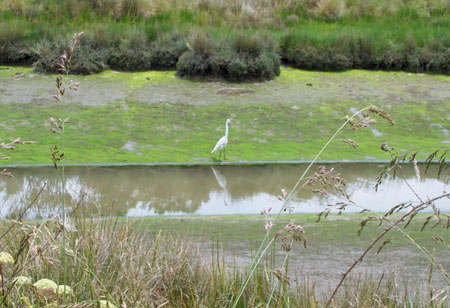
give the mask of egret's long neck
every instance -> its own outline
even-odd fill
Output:
[[[225,136],[228,137],[228,120],[226,123],[226,127]]]

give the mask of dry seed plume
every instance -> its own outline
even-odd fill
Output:
[[[395,122],[387,112],[373,105],[368,108],[369,111],[378,115],[389,122],[392,126],[395,126]]]

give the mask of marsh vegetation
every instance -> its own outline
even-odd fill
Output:
[[[389,69],[448,73],[448,2],[435,1],[234,1],[228,0],[176,1],[114,0],[97,1],[9,0],[0,3],[0,62],[24,65],[33,62],[37,71],[60,73],[56,75],[38,75],[21,67],[0,67],[0,126],[0,158],[16,165],[49,161],[57,177],[47,181],[25,175],[18,186],[2,184],[0,194],[19,195],[4,213],[0,225],[0,306],[9,308],[224,307],[448,307],[450,302],[448,185],[450,167],[448,163],[448,77],[433,75],[352,71],[336,75],[284,69],[281,77],[280,60],[306,69],[341,70],[352,68]],[[73,178],[67,164],[121,162],[224,164],[222,160],[202,155],[211,151],[209,132],[222,134],[224,117],[239,125],[230,127],[231,163],[270,159],[306,159],[310,162],[291,179],[282,171],[282,180],[259,176],[274,197],[270,202],[260,202],[260,216],[238,216],[125,218],[123,204],[137,206],[148,182],[136,186],[126,181],[100,183],[97,178]],[[351,194],[339,166],[313,165],[321,159],[362,158],[366,160],[384,159],[371,186],[382,193],[385,185],[401,182],[409,194],[396,201],[383,196],[383,207],[375,210]],[[156,188],[147,194],[160,199],[161,207],[192,208],[212,194],[206,183],[196,183],[192,171],[189,180],[182,181],[183,191],[157,174]],[[95,82],[86,96],[77,96],[80,85],[71,73],[90,74],[110,67],[122,70],[176,68],[179,76],[217,80],[206,84],[176,79],[173,72],[148,72],[127,74],[109,71],[83,80],[111,79],[102,86]],[[255,180],[234,184],[216,169],[209,170],[223,193],[225,206],[250,193],[245,188],[258,186]],[[364,96],[354,97],[354,83],[342,83],[341,76],[361,79],[379,89],[380,74],[385,78],[387,101],[363,87]],[[296,200],[314,194],[322,205],[316,215],[294,215]],[[186,105],[186,88],[200,86],[202,93],[214,91],[214,102],[191,101]],[[285,102],[287,89],[299,87],[316,98],[309,102],[296,99]],[[318,97],[322,86],[335,78],[336,98],[329,100]],[[276,78],[274,83],[248,83],[241,87],[215,79],[219,77],[234,81]],[[148,94],[163,83],[171,98],[148,100]],[[436,191],[419,187],[430,175],[440,184]],[[398,96],[389,78],[404,81],[404,92]],[[7,182],[17,169],[1,169],[0,180]],[[261,101],[243,104],[238,97],[255,94]],[[117,200],[107,201],[99,191],[113,189]],[[42,81],[53,81],[51,92],[42,85]],[[131,168],[131,177],[139,181],[138,169]],[[122,192],[129,185],[133,189],[129,197]],[[83,28],[87,33],[65,34]],[[343,93],[351,99],[342,101]],[[42,102],[42,96],[53,102]]]
[[[309,1],[269,1],[201,0],[166,1],[154,0],[53,1],[5,0],[0,6],[0,64],[35,64],[37,69],[44,72],[57,72],[56,61],[70,38],[70,33],[84,31],[85,35],[73,60],[72,72],[80,74],[98,73],[108,68],[126,71],[142,71],[152,69],[177,69],[179,76],[198,77],[219,77],[234,81],[258,79],[272,79],[280,73],[280,62],[299,68],[327,71],[345,70],[354,68],[449,73],[450,68],[449,6],[447,1],[430,0],[416,1],[361,1],[331,0]]]

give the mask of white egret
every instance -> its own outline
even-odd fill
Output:
[[[227,119],[226,122],[225,127],[226,127],[225,131],[225,135],[219,139],[219,140],[211,152],[212,153],[217,152],[215,151],[220,150],[219,159],[220,159],[223,150],[224,158],[225,160],[225,148],[227,144],[228,140],[228,125],[231,121],[231,119]]]

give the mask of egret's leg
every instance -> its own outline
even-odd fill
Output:
[[[226,160],[225,152],[226,153],[225,151],[227,149],[225,147],[223,148],[224,154],[224,160]]]

